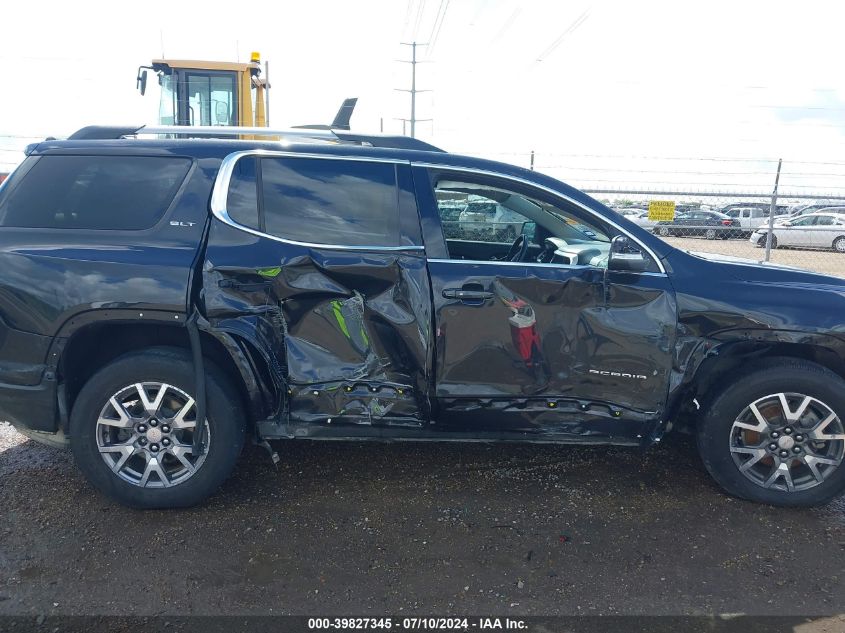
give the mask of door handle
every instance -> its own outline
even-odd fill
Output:
[[[457,299],[465,302],[469,301],[478,302],[491,298],[494,296],[492,292],[480,290],[459,288],[447,288],[442,291],[442,297],[449,299]]]

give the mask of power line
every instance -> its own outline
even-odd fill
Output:
[[[402,35],[404,36],[407,31],[408,25],[409,25],[411,12],[414,0],[407,0],[406,8],[405,17],[402,29]]]
[[[433,52],[438,40],[440,32],[444,23],[449,6],[450,0],[441,1],[441,5],[443,8],[442,14],[438,10],[438,15],[440,20],[438,25],[437,19],[435,20],[435,24],[432,30],[432,34],[429,39],[430,43],[428,50],[427,57],[430,57]]]
[[[563,33],[539,55],[536,61],[541,62],[548,56],[563,42],[567,35],[573,32],[582,25],[585,20],[589,17],[591,9],[587,8],[569,27],[563,31]]]
[[[517,8],[512,12],[510,16],[496,34],[490,41],[490,45],[494,44],[503,37],[520,15],[522,12],[522,8]]]
[[[412,36],[414,39],[417,37],[422,18],[424,11],[426,0],[418,0],[418,5],[416,18]]]

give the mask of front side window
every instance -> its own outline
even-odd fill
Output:
[[[606,231],[591,222],[586,222],[573,212],[561,206],[553,205],[518,192],[487,184],[440,179],[435,186],[435,197],[442,230],[450,259],[495,260],[509,259],[511,248],[521,236],[527,241],[525,256],[521,261],[534,261],[542,263],[555,263],[606,265],[610,239]]]
[[[141,230],[152,227],[162,217],[173,200],[191,165],[191,160],[186,158],[131,156],[79,156],[43,155],[13,188],[3,192],[3,198],[0,202],[0,226],[25,228]]]

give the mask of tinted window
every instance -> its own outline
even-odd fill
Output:
[[[263,207],[265,231],[269,234],[288,239],[314,243],[359,246],[399,246],[399,238],[396,176],[394,165],[388,163],[360,162],[341,160],[294,158],[263,158],[262,163]]]
[[[190,160],[177,158],[108,156],[46,156],[39,159],[16,186],[9,191],[0,205],[0,225],[9,227],[138,230],[152,227],[163,215],[171,203],[191,164]]]
[[[227,199],[227,211],[231,219],[240,224],[255,229],[259,229],[257,186],[256,175],[257,159],[253,157],[245,157],[236,162],[231,179]]]

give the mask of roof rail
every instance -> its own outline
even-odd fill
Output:
[[[383,148],[405,149],[443,152],[443,150],[423,141],[411,137],[352,133],[340,130],[305,128],[289,128],[281,129],[258,127],[219,126],[88,126],[80,129],[70,136],[68,140],[96,140],[119,139],[127,137],[143,135],[183,135],[187,137],[201,137],[218,138],[248,136],[266,136],[289,141],[306,142],[350,143]]]

